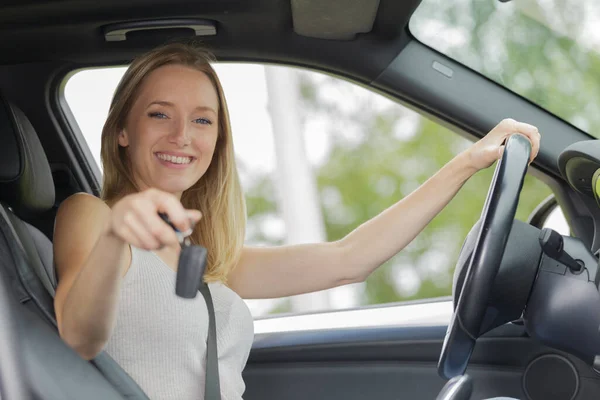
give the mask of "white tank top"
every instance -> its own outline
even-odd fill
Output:
[[[183,299],[175,295],[175,285],[176,273],[154,253],[132,247],[132,259],[130,267],[122,282],[115,329],[105,348],[108,353],[138,384],[151,400],[200,400],[204,398],[206,350],[206,342],[208,330],[208,311],[203,297],[200,293],[193,299]],[[233,291],[221,283],[209,283],[214,305],[216,324],[220,382],[222,400],[240,400],[246,387],[242,378],[242,371],[247,361],[253,340],[253,319],[244,301]]]

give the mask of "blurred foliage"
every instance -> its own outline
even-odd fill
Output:
[[[596,0],[521,0],[504,3],[492,0],[455,0],[450,2],[441,0],[424,0],[411,19],[410,26],[411,32],[424,43],[479,72],[596,137],[600,136],[600,51],[597,35],[597,23],[600,18],[600,10]]]
[[[332,148],[326,162],[317,169],[317,181],[322,197],[322,204],[328,240],[340,239],[359,225],[409,194],[470,144],[467,140],[429,120],[415,114],[401,106],[390,102],[377,112],[372,111],[373,94],[357,94],[352,110],[336,109],[334,100],[325,105],[317,99],[309,99],[304,110],[313,118],[324,112],[331,125]],[[451,294],[451,276],[463,239],[479,217],[493,172],[493,167],[480,172],[470,179],[450,203],[408,247],[373,273],[367,280],[363,305],[442,296]],[[524,185],[516,218],[526,219],[534,208],[551,193],[546,185],[528,176]],[[398,288],[396,276],[399,268],[413,268],[420,281],[416,292],[404,293]],[[346,123],[358,128],[361,138],[349,142],[336,128]],[[339,96],[349,95],[343,92],[349,83],[331,78],[326,82],[319,82],[321,88],[329,90],[328,86],[343,86]],[[402,136],[402,119],[413,119],[415,134]]]
[[[311,122],[320,121],[319,127],[328,138],[329,151],[323,161],[314,166],[328,240],[340,239],[358,226],[409,194],[470,144],[467,140],[398,104],[342,80],[310,72],[300,72],[301,82],[299,90],[306,129],[313,129]],[[421,40],[557,114],[566,120],[591,132],[600,132],[600,73],[600,58],[597,53],[577,47],[568,38],[555,33],[532,17],[534,11],[497,11],[506,4],[497,1],[467,0],[449,2],[424,0],[410,27]],[[472,177],[449,204],[410,245],[368,277],[360,304],[365,305],[450,295],[454,265],[464,238],[480,215],[493,172],[493,166]],[[272,180],[263,176],[248,191],[249,219],[277,213]],[[548,186],[528,175],[521,194],[517,218],[523,220],[551,193]],[[462,28],[463,40],[454,45],[440,42],[448,36],[435,31],[428,36],[425,30],[431,20],[444,21],[445,25]],[[577,15],[567,13],[565,25],[572,24]],[[259,238],[267,243],[276,243],[264,235]],[[557,0],[544,3],[560,6],[563,2]]]

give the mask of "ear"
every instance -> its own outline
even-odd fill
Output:
[[[128,136],[124,129],[120,131],[118,137],[118,142],[121,147],[128,147],[129,143]]]

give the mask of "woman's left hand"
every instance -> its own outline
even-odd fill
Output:
[[[540,134],[536,126],[516,121],[512,119],[504,119],[484,137],[475,143],[467,150],[470,166],[477,171],[488,167],[501,157],[504,150],[504,141],[513,134],[517,133],[522,134],[530,140],[532,147],[530,162],[537,156],[540,144]]]

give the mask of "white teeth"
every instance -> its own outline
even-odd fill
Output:
[[[188,164],[192,161],[192,157],[181,157],[173,156],[161,153],[157,153],[157,157],[162,160],[177,164]]]

